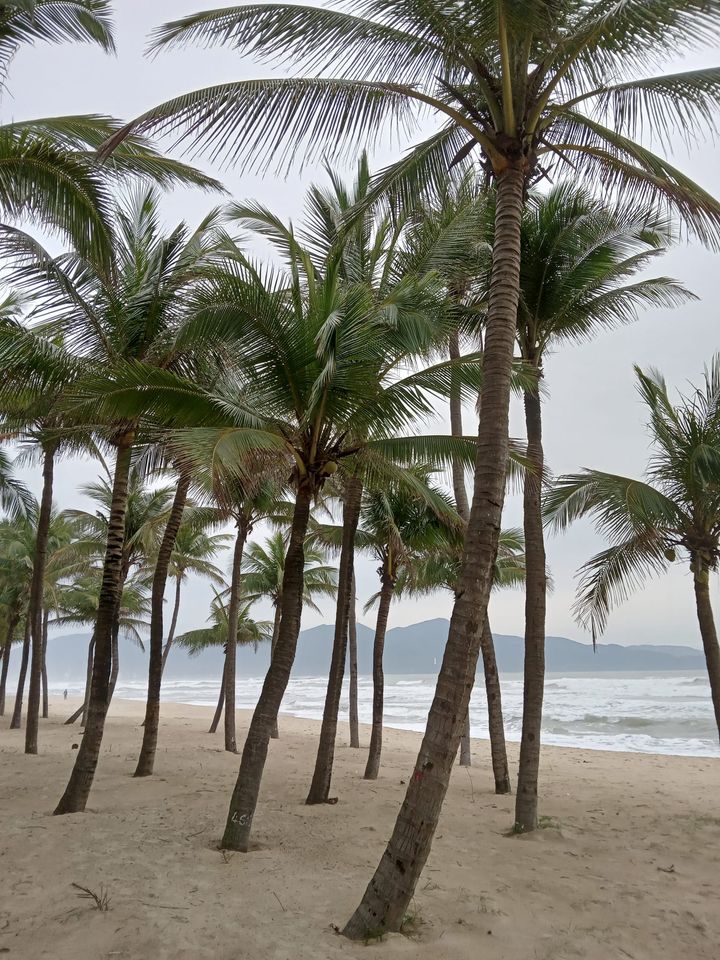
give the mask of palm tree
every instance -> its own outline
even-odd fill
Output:
[[[24,266],[29,285],[42,291],[43,299],[35,314],[39,324],[33,331],[38,365],[44,376],[62,382],[69,367],[86,375],[91,383],[99,366],[120,367],[141,361],[156,371],[177,365],[186,371],[192,370],[191,350],[182,350],[176,339],[181,333],[188,293],[213,259],[219,236],[215,226],[218,217],[213,211],[193,233],[183,223],[169,234],[163,234],[159,216],[159,197],[153,189],[141,189],[118,203],[114,220],[113,270],[109,273],[97,262],[74,255],[42,260],[36,265]],[[84,810],[97,764],[108,701],[114,616],[121,590],[129,477],[134,448],[144,440],[136,421],[122,419],[104,422],[103,434],[117,452],[112,483],[105,560],[105,573],[95,632],[93,683],[85,733],[69,783],[56,813]],[[76,377],[65,421],[97,423],[99,410],[84,388],[82,380]],[[12,344],[1,351],[12,358]]]
[[[667,161],[638,142],[643,123],[650,121],[661,142],[697,138],[711,129],[720,94],[720,68],[704,68],[666,76],[645,73],[683,50],[710,45],[720,33],[720,14],[714,6],[685,0],[660,0],[652,5],[569,0],[485,0],[447,5],[436,0],[370,0],[360,16],[347,11],[290,4],[252,4],[194,14],[159,28],[155,49],[198,40],[206,45],[227,43],[271,61],[293,59],[308,76],[230,82],[179,96],[145,113],[107,143],[108,152],[132,131],[179,132],[184,146],[196,145],[256,168],[297,156],[338,155],[361,142],[374,141],[388,122],[401,129],[422,110],[432,110],[445,124],[386,175],[404,200],[415,196],[417,185],[445,181],[451,164],[470,164],[478,147],[483,168],[496,185],[496,222],[485,347],[485,372],[474,491],[467,537],[466,563],[425,739],[389,845],[359,907],[343,931],[358,940],[370,930],[398,930],[429,852],[464,722],[470,690],[460,679],[474,675],[498,542],[508,450],[510,382],[520,288],[521,218],[529,184],[563,169],[624,197],[638,196],[676,211],[701,241],[718,243],[720,204]],[[406,857],[409,836],[415,853]],[[423,776],[431,763],[434,776]]]
[[[278,531],[267,538],[264,545],[254,542],[248,548],[241,583],[242,595],[252,601],[263,599],[270,600],[274,610],[271,655],[274,654],[278,639],[282,609],[283,589],[287,543],[285,535]],[[335,568],[327,565],[323,551],[311,546],[305,546],[302,607],[321,612],[315,600],[321,597],[335,597],[337,593],[337,573]],[[277,723],[270,737],[278,739]]]
[[[220,646],[226,648],[230,631],[230,616],[228,606],[221,594],[216,591],[211,606],[210,627],[189,631],[177,637],[177,644],[185,649],[191,657],[198,655],[205,649]],[[243,598],[235,618],[237,626],[236,636],[238,645],[254,644],[256,648],[260,642],[272,639],[272,627],[268,621],[255,621],[249,617],[248,612],[254,601]],[[218,725],[225,701],[226,689],[225,677],[227,666],[226,658],[217,706],[209,732],[214,733]]]
[[[457,536],[461,520],[447,496],[430,484],[428,471],[424,468],[414,471],[425,487],[420,496],[418,492],[409,493],[407,489],[390,488],[367,490],[361,514],[361,525],[358,531],[358,546],[374,555],[379,563],[380,592],[365,605],[366,612],[377,600],[378,610],[373,649],[373,709],[371,738],[364,779],[375,780],[378,776],[382,749],[384,690],[383,658],[385,637],[390,609],[399,575],[410,566],[420,561],[426,552],[438,548]]]
[[[710,368],[706,368],[703,386],[673,405],[665,381],[657,371],[644,372],[635,367],[640,395],[648,409],[650,433],[654,450],[643,481],[593,470],[559,478],[546,499],[546,518],[559,530],[581,516],[594,517],[598,530],[611,542],[609,547],[582,566],[575,610],[578,621],[592,630],[593,641],[604,631],[610,611],[653,576],[664,573],[679,558],[688,563],[693,580],[698,622],[708,669],[714,713],[720,737],[720,652],[709,592],[709,574],[717,568],[720,557],[720,355],[715,355]]]
[[[396,584],[396,595],[423,596],[445,589],[455,595],[462,567],[463,544],[461,537],[437,549],[433,549],[402,572]],[[481,645],[488,714],[488,726],[496,794],[509,794],[511,790],[504,729],[500,680],[488,616],[482,634]],[[507,528],[500,535],[493,582],[494,589],[525,583],[524,537],[521,531]]]

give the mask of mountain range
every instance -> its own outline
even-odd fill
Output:
[[[598,644],[595,652],[590,644],[582,643],[564,637],[548,636],[546,646],[546,669],[552,673],[594,673],[630,671],[654,672],[676,670],[705,670],[704,656],[701,650],[687,646]],[[386,639],[384,662],[386,674],[435,674],[439,669],[450,623],[444,619],[435,619],[389,630]],[[48,673],[51,684],[84,680],[89,634],[71,634],[49,638],[48,646]],[[333,625],[325,624],[301,631],[293,674],[300,676],[327,675],[333,636]],[[167,679],[213,678],[221,676],[223,655],[220,649],[209,649],[193,659],[177,647],[171,653],[166,670]],[[495,634],[498,667],[502,673],[520,673],[523,668],[523,639],[518,636]],[[147,653],[125,640],[121,646],[120,679],[126,681],[144,680],[147,675]],[[269,660],[269,647],[263,644],[256,653],[251,646],[238,648],[238,675],[261,676],[266,672]],[[370,675],[372,667],[373,631],[364,625],[358,624],[358,667],[360,675]],[[16,670],[19,656],[13,655]]]

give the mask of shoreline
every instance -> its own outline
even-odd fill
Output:
[[[136,701],[114,700],[107,721],[105,741],[87,813],[61,817],[50,815],[69,774],[80,729],[61,723],[77,701],[52,698],[50,720],[40,723],[40,756],[24,757],[21,732],[0,728],[3,890],[0,906],[0,945],[22,960],[77,960],[78,955],[107,960],[343,960],[373,948],[382,958],[432,960],[606,960],[610,957],[656,960],[660,956],[715,960],[720,933],[716,886],[720,862],[720,819],[717,808],[718,764],[711,758],[672,757],[547,747],[541,769],[543,829],[525,837],[508,837],[515,799],[493,794],[487,741],[473,742],[473,768],[454,771],[431,856],[419,885],[407,931],[367,948],[344,940],[331,930],[349,917],[380,858],[400,804],[421,738],[416,733],[387,729],[379,780],[362,780],[369,728],[361,727],[361,751],[348,748],[346,728],[339,729],[333,784],[337,806],[305,807],[320,724],[282,715],[279,741],[272,743],[255,823],[253,853],[223,855],[217,848],[240,758],[222,751],[222,737],[205,733],[213,711],[205,707],[163,702],[155,776],[138,780],[131,778],[141,740],[142,705]],[[101,913],[78,896],[71,883],[108,891],[109,911]],[[249,714],[238,710],[238,741],[243,741]],[[517,746],[509,746],[512,777],[516,772]]]

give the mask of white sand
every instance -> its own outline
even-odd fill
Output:
[[[9,731],[4,717],[0,734],[0,950],[12,960],[312,960],[374,956],[427,960],[620,960],[717,960],[720,953],[720,761],[664,757],[548,748],[544,752],[542,813],[554,823],[526,838],[505,837],[512,820],[513,800],[492,794],[487,742],[474,743],[474,768],[454,774],[430,860],[418,889],[408,936],[392,935],[379,945],[351,944],[332,931],[351,914],[385,846],[419,742],[416,734],[388,730],[381,777],[375,784],[362,781],[366,750],[350,750],[344,728],[337,749],[333,792],[341,798],[336,806],[304,807],[318,730],[316,723],[282,717],[280,741],[272,744],[254,830],[257,852],[223,856],[217,847],[239,759],[223,752],[221,737],[207,735],[211,710],[164,703],[155,777],[138,781],[131,778],[141,739],[142,704],[115,701],[107,725],[103,752],[87,814],[50,816],[68,778],[80,730],[60,724],[75,705],[58,699],[50,705],[54,720],[42,722],[39,757],[22,755],[22,734]],[[72,882],[109,892],[109,911],[100,913],[78,897]],[[238,713],[240,743],[249,717]]]

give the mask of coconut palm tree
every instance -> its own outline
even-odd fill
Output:
[[[496,225],[485,350],[485,374],[474,492],[468,531],[466,574],[457,600],[428,729],[388,850],[344,933],[358,940],[372,930],[398,930],[428,855],[465,718],[470,689],[452,678],[474,675],[497,549],[507,460],[510,381],[520,287],[521,217],[529,184],[564,169],[624,198],[639,196],[677,212],[700,240],[718,243],[720,204],[666,160],[638,142],[643,123],[649,122],[664,145],[679,137],[694,141],[711,130],[720,95],[720,69],[713,67],[666,75],[649,73],[683,50],[711,45],[720,32],[720,12],[713,5],[685,0],[660,0],[652,5],[568,0],[481,0],[447,5],[436,0],[371,0],[360,15],[346,10],[294,4],[250,4],[192,14],[157,30],[154,49],[187,43],[228,44],[273,62],[292,59],[306,76],[229,82],[177,97],[143,114],[107,143],[107,152],[132,131],[177,132],[184,146],[196,145],[255,168],[301,156],[336,155],[377,138],[389,123],[401,129],[422,110],[436,114],[444,125],[383,178],[395,181],[399,196],[412,200],[418,184],[444,182],[451,164],[473,163],[475,153],[497,189]],[[404,853],[410,836],[416,853],[410,861]],[[432,779],[422,775],[432,763]]]
[[[430,551],[403,570],[396,584],[396,595],[423,596],[445,589],[455,595],[462,567],[463,544],[461,536],[440,547]],[[501,689],[495,652],[488,616],[482,637],[483,668],[488,712],[488,726],[496,794],[509,794],[511,789],[504,730]],[[500,535],[493,584],[494,589],[524,584],[525,575],[524,538],[521,530],[503,529]]]
[[[709,574],[717,568],[720,557],[720,355],[716,355],[705,373],[703,386],[673,403],[661,373],[635,368],[640,395],[648,410],[653,452],[643,481],[593,470],[559,478],[546,497],[546,519],[559,530],[584,515],[595,519],[597,529],[610,541],[610,546],[582,566],[575,611],[578,621],[592,631],[593,641],[604,631],[611,610],[652,577],[665,573],[676,560],[687,563],[692,574],[698,620],[708,671],[714,712],[720,737],[720,651],[709,592]]]
[[[244,571],[241,577],[241,590],[244,597],[253,601],[264,599],[271,601],[274,610],[271,657],[277,644],[282,608],[284,575],[287,550],[286,536],[278,530],[267,538],[264,545],[256,542],[251,543],[247,551]],[[302,607],[321,612],[315,599],[323,597],[335,597],[337,593],[337,572],[335,568],[326,564],[324,552],[316,547],[305,546]],[[274,740],[278,738],[277,724],[271,735]]]

